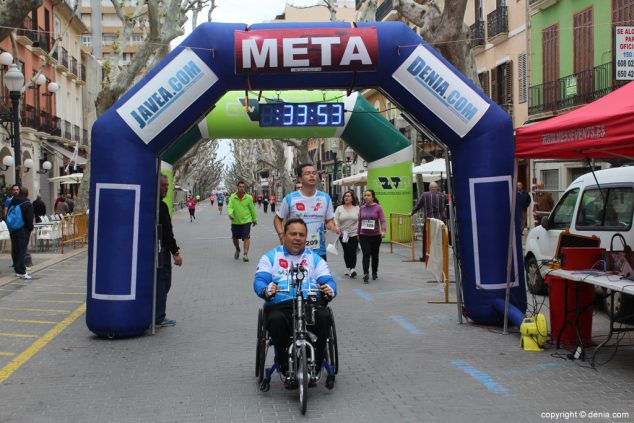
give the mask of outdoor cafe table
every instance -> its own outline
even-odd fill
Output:
[[[617,333],[634,331],[634,327],[614,327],[615,322],[614,313],[614,293],[619,292],[630,295],[634,295],[634,280],[624,278],[618,274],[595,271],[587,271],[571,270],[556,269],[548,271],[548,275],[556,276],[565,280],[570,281],[589,284],[605,288],[610,290],[611,300],[611,310],[608,314],[610,321],[610,329],[606,340],[601,343],[595,348],[590,364],[594,367],[596,356],[599,350],[611,340],[613,333]],[[575,306],[578,316],[578,309],[579,305],[576,301]],[[579,346],[583,349],[583,344]],[[564,295],[567,295],[567,289]]]

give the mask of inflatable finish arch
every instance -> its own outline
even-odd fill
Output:
[[[451,149],[452,156],[465,307],[468,317],[479,323],[499,323],[501,318],[492,305],[496,299],[503,298],[506,281],[511,198],[515,191],[512,182],[514,145],[511,120],[505,112],[480,92],[406,25],[399,22],[357,23],[352,29],[347,23],[295,23],[254,25],[209,23],[200,26],[97,121],[93,127],[88,278],[87,323],[89,329],[99,336],[132,336],[144,332],[151,324],[158,192],[159,157],[172,143],[204,117],[228,90],[348,89],[377,88],[420,124],[429,129]],[[514,262],[511,303],[523,312],[526,307],[522,265],[517,252],[521,251],[520,236],[516,231],[513,253]]]

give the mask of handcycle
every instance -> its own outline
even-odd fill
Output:
[[[266,325],[266,310],[261,308],[258,313],[257,339],[255,373],[261,391],[265,392],[269,391],[271,378],[274,372],[278,373],[282,382],[290,386],[297,386],[299,391],[300,408],[303,415],[306,411],[308,398],[308,385],[315,385],[320,381],[322,374],[322,368],[326,370],[326,389],[333,389],[335,381],[335,376],[338,372],[338,350],[334,317],[332,310],[328,306],[330,324],[328,337],[326,341],[325,357],[323,363],[315,363],[316,336],[307,330],[307,322],[314,322],[314,305],[316,301],[316,291],[309,288],[305,299],[301,289],[302,283],[307,276],[307,270],[301,265],[290,265],[288,274],[289,280],[288,289],[295,288],[295,294],[292,299],[292,313],[293,328],[292,335],[286,348],[288,360],[288,370],[285,375],[277,359],[270,368],[266,368],[266,361],[268,349],[272,344]]]

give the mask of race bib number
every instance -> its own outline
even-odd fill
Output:
[[[318,232],[309,232],[307,236],[306,247],[306,248],[315,250],[320,248],[320,233]]]
[[[375,228],[375,221],[373,220],[362,220],[361,227],[362,229],[369,230],[374,230]]]

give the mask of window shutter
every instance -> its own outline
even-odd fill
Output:
[[[504,69],[505,82],[504,87],[505,90],[504,103],[512,105],[513,99],[513,78],[512,73],[513,67],[511,60],[503,65]]]
[[[518,99],[518,103],[523,103],[527,101],[527,53],[523,53],[518,56],[518,86],[519,92]]]

